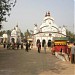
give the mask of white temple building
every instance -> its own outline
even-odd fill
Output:
[[[18,25],[15,27],[14,28],[11,32],[11,39],[14,38],[15,43],[19,42],[20,44],[21,40],[21,31],[19,27],[18,26]]]
[[[45,16],[41,25],[40,26],[39,28],[36,24],[34,27],[34,39],[35,43],[34,41],[34,46],[36,46],[37,39],[38,41],[39,39],[42,44],[43,40],[47,41],[46,42],[47,44],[49,40],[53,41],[53,37],[66,37],[66,28],[63,26],[62,28],[56,25],[54,21],[54,20],[53,16],[52,18],[50,12],[46,12]]]

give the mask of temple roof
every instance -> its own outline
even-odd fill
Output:
[[[46,11],[46,14],[40,27],[40,29],[43,29],[43,31],[46,30],[51,30],[51,28],[54,30],[58,30],[58,26],[54,23],[54,19],[51,17],[50,12],[47,13]]]
[[[15,26],[11,33],[11,35],[16,35],[14,36],[19,35],[21,34],[21,31],[19,27],[18,26],[17,24],[16,27]]]

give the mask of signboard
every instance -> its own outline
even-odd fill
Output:
[[[65,41],[55,41],[54,44],[57,45],[66,45],[68,43]]]

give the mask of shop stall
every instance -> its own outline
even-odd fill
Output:
[[[67,45],[68,37],[55,37],[53,38],[54,42],[54,48],[55,52],[62,52],[67,53],[68,47]]]

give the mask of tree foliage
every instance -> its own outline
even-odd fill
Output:
[[[21,37],[24,37],[23,33],[21,31]]]
[[[2,21],[7,21],[6,18],[8,16],[10,16],[10,12],[13,6],[14,7],[16,3],[16,0],[0,0],[0,28],[2,28],[2,24],[1,26]]]
[[[27,30],[24,34],[26,39],[31,36],[31,34],[28,29]]]
[[[3,30],[5,31],[0,31],[0,36],[1,36],[7,31]]]
[[[8,35],[11,35],[11,30],[8,30],[6,31]]]
[[[67,31],[66,33],[69,38],[70,43],[71,42],[75,42],[75,34],[68,30]]]
[[[4,30],[2,31],[0,31],[0,36],[1,36],[5,33],[7,33],[7,35],[11,35],[11,30],[5,30],[7,31]]]

